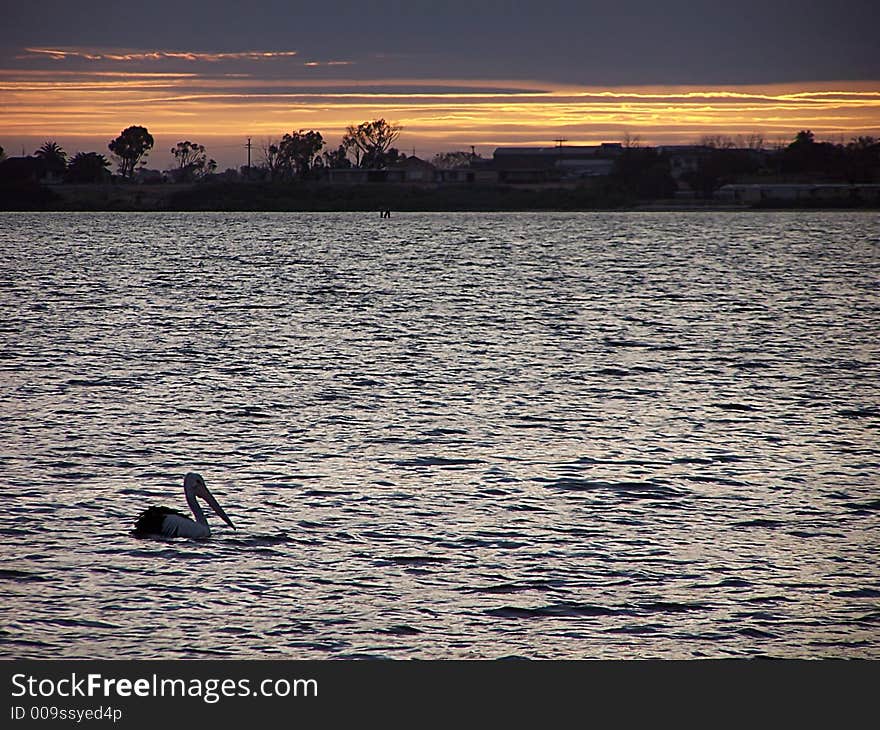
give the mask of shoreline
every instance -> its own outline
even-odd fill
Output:
[[[275,185],[244,183],[123,185],[117,184],[33,186],[0,189],[0,211],[11,212],[375,212],[382,210],[401,212],[703,212],[880,210],[880,204],[874,201],[830,200],[769,200],[756,204],[709,200],[634,200],[589,187],[581,188],[453,185],[440,187],[382,184],[368,185]]]

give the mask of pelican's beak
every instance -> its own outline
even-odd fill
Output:
[[[198,496],[203,497],[213,511],[231,527],[236,529],[231,520],[207,488],[202,481],[202,483],[198,485]]]

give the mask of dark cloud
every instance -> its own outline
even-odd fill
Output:
[[[2,42],[5,63],[25,47],[82,47],[217,54],[249,52],[296,51],[300,66],[283,66],[284,74],[307,63],[352,62],[345,75],[367,78],[379,74],[426,78],[527,78],[582,84],[730,84],[836,80],[871,80],[880,78],[876,2],[849,0],[816,3],[743,0],[733,3],[660,2],[624,0],[604,2],[545,0],[541,2],[382,2],[327,0],[323,2],[241,1],[173,2],[162,0],[136,6],[102,0],[83,2],[48,0],[40,3],[21,3],[6,10],[7,32]]]

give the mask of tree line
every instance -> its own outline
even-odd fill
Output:
[[[738,182],[775,181],[812,183],[836,182],[853,184],[880,182],[880,139],[869,136],[855,137],[847,143],[818,142],[811,130],[800,130],[790,144],[782,144],[772,151],[765,148],[763,138],[759,135],[737,138],[722,136],[705,137],[688,152],[689,159],[684,169],[674,170],[672,166],[674,157],[653,147],[641,146],[637,139],[627,139],[607,181],[607,187],[616,194],[638,199],[657,199],[671,197],[677,188],[676,178],[684,181],[697,197],[711,199],[719,188],[726,184]]]
[[[323,136],[319,131],[302,129],[284,134],[279,140],[267,140],[262,146],[257,168],[263,170],[272,181],[308,178],[314,171],[324,168],[334,169],[356,167],[376,169],[388,166],[406,157],[393,146],[403,127],[379,119],[348,126],[337,149],[326,150]],[[80,152],[70,158],[55,141],[46,141],[32,156],[44,172],[73,183],[92,183],[110,180],[110,167],[115,161],[118,175],[124,179],[132,179],[139,168],[145,166],[147,157],[156,142],[145,126],[131,125],[107,144],[111,159],[97,152]],[[204,145],[186,140],[177,143],[170,151],[175,163],[166,173],[176,182],[196,181],[214,173],[218,167],[216,161],[210,158]],[[5,158],[0,146],[0,162]]]
[[[676,179],[682,180],[700,197],[711,198],[723,184],[770,176],[788,181],[871,183],[880,180],[880,139],[863,135],[845,143],[819,142],[810,130],[800,130],[791,142],[768,151],[760,134],[739,138],[720,136],[705,137],[693,149],[692,159],[684,170],[673,170],[672,156],[627,136],[605,185],[615,195],[641,199],[671,198],[677,187]],[[356,167],[372,169],[387,168],[407,158],[394,146],[403,127],[380,119],[348,126],[337,148],[328,148],[320,131],[302,129],[286,133],[278,139],[265,140],[258,150],[257,164],[248,173],[270,181],[290,181],[322,178],[325,170]],[[37,163],[42,171],[71,183],[92,183],[110,180],[111,160],[96,152],[79,152],[70,159],[55,141],[47,141],[29,158],[10,158],[0,168],[0,178],[24,177],[16,170],[4,169],[11,163]],[[144,164],[155,140],[145,126],[132,125],[107,144],[120,177],[130,180]],[[217,165],[202,144],[186,140],[177,143],[170,151],[175,164],[165,173],[176,182],[197,181],[215,174]],[[466,167],[480,158],[477,154],[457,151],[438,154],[431,161],[437,168]],[[4,152],[0,146],[0,163]]]
[[[379,119],[348,126],[338,147],[334,149],[325,149],[326,144],[321,133],[313,130],[300,130],[284,134],[280,140],[267,140],[261,145],[258,166],[266,171],[270,181],[304,179],[323,169],[339,169],[355,167],[371,169],[380,169],[394,164],[405,157],[394,145],[403,127]]]
[[[38,165],[41,178],[48,174],[72,183],[92,183],[105,182],[111,178],[111,160],[98,152],[79,152],[70,159],[63,148],[54,141],[47,141],[29,158],[24,158],[25,168],[22,172],[27,173],[32,166],[26,165],[30,159]],[[146,128],[141,126],[130,126],[108,144],[108,148],[117,164],[118,173],[121,177],[129,179],[133,177],[139,163],[143,163],[148,152],[154,145],[154,140]],[[175,167],[167,171],[173,178],[181,180],[197,179],[213,172],[217,166],[215,161],[207,158],[205,146],[188,141],[178,142],[170,151],[176,162]],[[0,147],[0,161],[4,158],[2,146]]]
[[[763,176],[768,176],[792,182],[844,182],[854,184],[880,181],[880,140],[870,136],[855,137],[846,143],[818,142],[811,130],[800,130],[792,142],[767,153],[760,147],[744,147],[731,145],[729,138],[711,138],[705,141],[705,148],[695,169],[688,174],[687,181],[695,192],[703,197],[712,197],[715,191],[725,184]]]

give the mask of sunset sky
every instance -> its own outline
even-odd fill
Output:
[[[547,144],[564,137],[572,144],[620,140],[626,133],[650,144],[696,142],[706,134],[762,134],[769,144],[792,137],[800,129],[812,129],[818,138],[845,140],[860,134],[880,135],[880,56],[876,2],[846,0],[818,3],[741,0],[735,3],[619,1],[467,2],[380,2],[333,0],[308,3],[255,0],[251,2],[154,2],[129,6],[118,1],[50,1],[4,7],[4,32],[0,41],[0,143],[8,154],[32,153],[44,140],[55,139],[68,151],[107,151],[107,142],[132,123],[147,126],[157,141],[147,166],[164,169],[170,162],[169,148],[184,138],[203,143],[222,168],[246,162],[245,139],[252,136],[255,148],[264,140],[299,128],[319,130],[334,145],[348,124],[381,117],[402,125],[401,150],[427,158],[439,151],[475,147],[486,156],[498,145]]]

